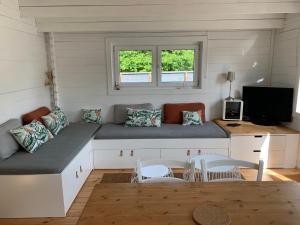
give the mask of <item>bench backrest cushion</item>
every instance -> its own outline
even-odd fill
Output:
[[[16,152],[20,147],[13,137],[9,132],[10,130],[21,126],[21,122],[19,120],[15,119],[12,119],[0,125],[0,159],[4,159],[8,158]]]
[[[51,112],[49,108],[45,107],[41,107],[33,111],[23,115],[22,118],[23,125],[25,125],[29,124],[34,120],[36,120],[43,123],[42,116],[46,116],[47,115]]]
[[[205,122],[205,105],[202,103],[178,103],[174,104],[165,104],[164,107],[164,123],[171,124],[182,124],[183,120],[183,117],[182,112],[185,111],[201,111],[201,116],[202,122]]]
[[[154,109],[153,105],[150,103],[146,103],[142,104],[118,104],[114,105],[114,123],[119,124],[124,124],[127,118],[127,108],[135,109],[139,109],[152,110]]]

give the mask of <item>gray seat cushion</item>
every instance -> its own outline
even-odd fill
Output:
[[[65,128],[53,139],[41,146],[35,153],[31,154],[24,151],[19,151],[9,158],[0,162],[0,175],[10,175],[33,174],[57,174],[61,173],[72,160],[88,142],[94,135],[100,126],[95,124],[83,123],[72,123]]]
[[[138,109],[144,109],[151,110],[153,109],[153,105],[150,103],[146,103],[142,104],[118,104],[114,105],[114,123],[119,124],[124,124],[127,118],[127,108]]]
[[[12,155],[19,150],[20,147],[9,131],[12,129],[22,126],[21,122],[19,120],[15,119],[12,119],[0,125],[0,159],[4,159],[8,158]]]
[[[114,124],[104,124],[100,130],[96,133],[95,139],[162,139],[167,138],[165,139],[174,138],[227,138],[228,136],[226,132],[216,124],[212,122],[207,122],[200,126],[185,126],[178,124],[162,124],[162,127],[159,128],[155,127],[131,127],[127,128],[122,125]]]

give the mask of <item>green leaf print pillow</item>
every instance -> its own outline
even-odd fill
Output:
[[[92,123],[101,124],[102,122],[101,109],[82,109],[82,118],[85,122],[90,123]]]
[[[181,125],[202,125],[203,123],[201,119],[201,111],[193,111],[195,112],[189,111],[184,111],[182,112],[183,114],[183,124]]]
[[[128,108],[127,111],[127,119],[125,122],[125,127],[161,127],[161,110],[152,110],[138,109],[134,109]]]
[[[30,123],[30,124],[23,126],[10,130],[10,132],[16,140],[24,149],[30,153],[34,153],[38,148],[48,141],[54,137],[51,133],[41,122],[35,120]]]
[[[57,135],[59,132],[59,131],[63,129],[64,127],[63,121],[55,114],[53,113],[51,113],[47,115],[42,117],[43,122],[48,129],[53,135]]]

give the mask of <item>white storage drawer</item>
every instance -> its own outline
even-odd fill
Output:
[[[229,156],[228,149],[223,149],[219,148],[221,149],[162,149],[161,152],[162,159],[169,160],[176,160],[183,161],[187,160],[192,157],[203,154],[219,154],[227,156]]]
[[[136,163],[138,159],[143,160],[159,159],[160,157],[160,149],[149,149],[123,150],[111,149],[107,150],[101,149],[97,149],[95,150],[94,151],[94,165],[96,169],[108,169],[129,168],[134,168],[136,167]]]
[[[269,141],[269,137],[267,136],[236,136],[231,138],[231,157],[235,159],[248,161],[253,162],[257,164],[260,159],[267,160],[268,154]]]
[[[228,149],[225,149],[219,148],[217,149],[201,149],[201,154],[217,154],[227,156],[229,156],[229,152]]]
[[[164,160],[174,160],[185,161],[191,157],[192,156],[198,153],[196,150],[193,151],[189,149],[162,149],[161,152],[161,158]],[[200,154],[201,154],[201,152],[199,153]]]

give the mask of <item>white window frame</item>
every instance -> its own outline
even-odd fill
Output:
[[[172,34],[168,33],[156,34],[147,34],[139,33],[141,34],[129,35],[118,34],[114,37],[106,37],[106,55],[108,94],[111,95],[124,95],[149,94],[153,95],[160,94],[200,94],[206,92],[207,72],[207,35],[203,33],[189,35],[185,33]],[[198,65],[195,64],[195,68],[199,71],[193,74],[197,76],[197,85],[192,85],[188,86],[180,85],[172,83],[172,85],[159,85],[160,75],[158,74],[160,65],[158,61],[159,54],[157,53],[159,47],[174,47],[176,50],[182,46],[186,47],[199,46],[198,59]],[[115,65],[115,49],[122,48],[124,47],[133,50],[137,47],[141,47],[144,49],[151,49],[155,46],[155,50],[153,53],[153,60],[156,60],[156,64],[152,65],[157,67],[153,71],[152,82],[150,86],[143,83],[136,85],[137,83],[121,85],[119,90],[116,86],[117,77],[115,71],[119,72]]]
[[[114,76],[115,81],[115,85],[119,85],[121,87],[155,87],[156,85],[157,73],[156,66],[157,58],[156,60],[156,55],[157,55],[155,46],[114,46],[114,51],[113,55],[114,59],[114,74],[111,75]],[[132,51],[130,50],[135,51],[144,50],[148,50],[152,51],[152,73],[151,82],[133,82],[131,83],[119,82],[120,78],[120,73],[119,52],[122,51]]]
[[[198,82],[201,75],[199,72],[199,68],[200,50],[200,46],[198,45],[177,45],[171,46],[165,45],[167,46],[158,46],[158,53],[157,51],[158,57],[158,62],[157,60],[158,66],[158,86],[161,87],[169,86],[176,87],[187,86],[191,87],[195,87],[199,86],[199,82]],[[162,82],[162,73],[161,52],[164,50],[194,50],[194,73],[193,82]]]

